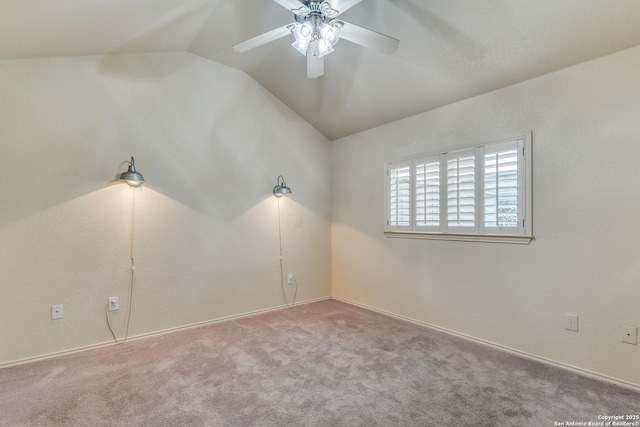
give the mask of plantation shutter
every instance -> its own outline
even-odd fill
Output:
[[[414,157],[404,161],[385,164],[385,229],[391,236],[395,232],[398,237],[421,238],[420,235],[439,240],[465,240],[474,235],[487,237],[473,240],[527,243],[532,239],[531,204],[531,134],[523,135],[491,142],[461,150],[426,156]]]
[[[442,210],[444,203],[441,202],[441,179],[442,172],[440,156],[434,156],[414,160],[415,188],[415,230],[438,232],[442,230],[443,222],[442,220],[443,214]]]
[[[458,229],[463,232],[473,232],[477,228],[476,215],[476,171],[475,160],[476,162],[475,150],[466,150],[460,152],[452,153],[447,155],[447,220],[449,232],[454,232]]]
[[[388,201],[387,206],[388,210],[387,225],[388,229],[406,230],[410,229],[411,225],[411,162],[390,163],[387,170],[388,182]]]
[[[495,234],[522,234],[523,229],[525,190],[523,175],[524,162],[523,139],[518,139],[485,147],[484,158],[484,229],[486,233]]]

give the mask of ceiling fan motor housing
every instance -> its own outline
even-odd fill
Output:
[[[325,0],[321,2],[317,1],[310,1],[304,2],[303,6],[297,9],[293,9],[294,17],[297,22],[303,23],[313,17],[317,20],[319,19],[323,22],[328,22],[339,14],[339,11],[332,8],[329,2]]]

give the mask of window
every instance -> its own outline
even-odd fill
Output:
[[[452,240],[472,240],[528,243],[531,239],[531,139],[529,134],[489,143],[462,150],[428,156],[415,157],[405,161],[386,164],[386,230],[388,237],[405,237],[432,238]]]

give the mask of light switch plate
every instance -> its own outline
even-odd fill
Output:
[[[63,318],[63,306],[61,305],[52,305],[51,308],[51,318],[54,320]]]

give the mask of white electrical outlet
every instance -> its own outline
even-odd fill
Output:
[[[625,325],[621,325],[621,341],[623,342],[632,344],[637,345],[637,327]]]
[[[109,297],[108,300],[108,311],[115,311],[119,310],[119,297]]]
[[[288,284],[293,284],[294,282],[294,274],[288,274]]]
[[[51,317],[53,320],[58,319],[62,319],[63,317],[63,306],[61,305],[52,305],[51,308]]]
[[[574,331],[578,332],[578,316],[576,315],[569,314],[565,314],[565,329],[567,330]]]

